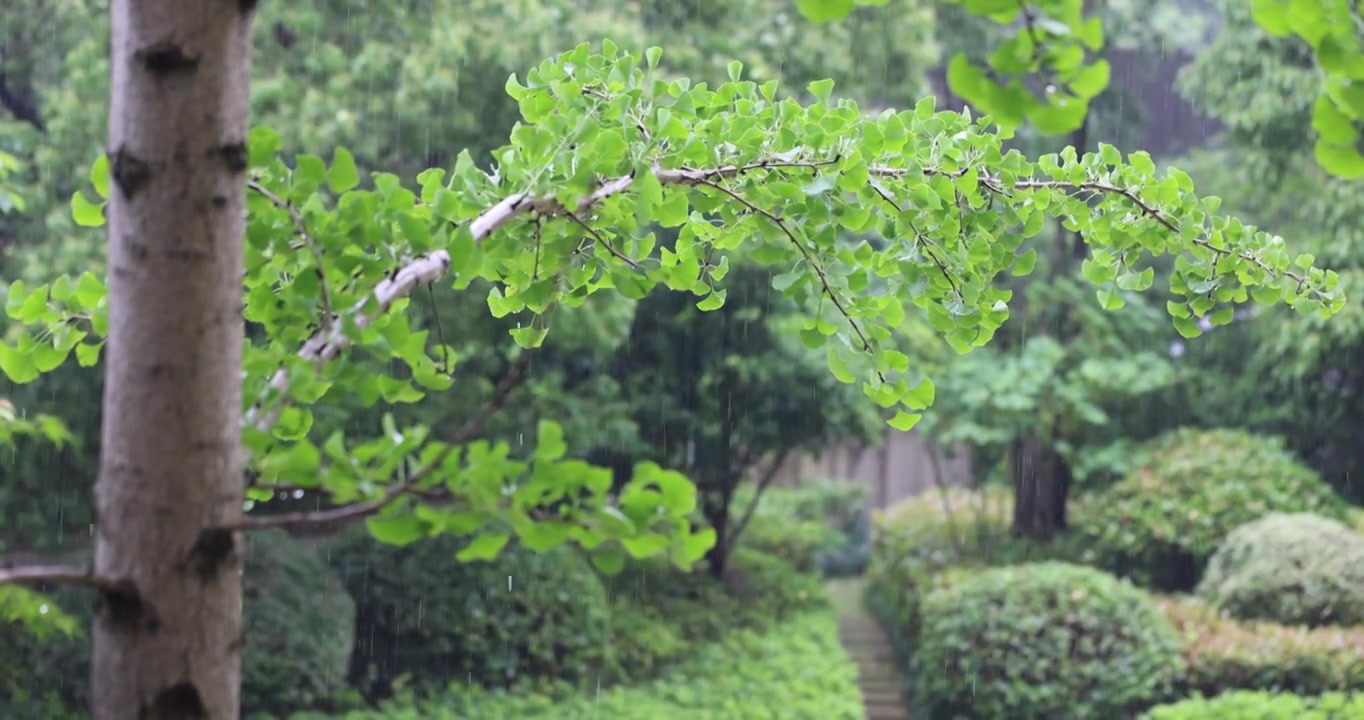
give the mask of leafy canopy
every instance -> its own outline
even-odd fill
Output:
[[[831,103],[832,81],[810,83],[811,105],[777,95],[777,84],[744,81],[740,62],[717,87],[656,74],[658,47],[635,57],[606,40],[599,53],[584,44],[505,82],[523,117],[486,171],[463,152],[451,170],[425,170],[412,190],[390,173],[363,178],[351,153],[338,147],[329,160],[302,153],[286,164],[279,135],[263,127],[251,132],[245,290],[250,342],[243,365],[249,407],[242,433],[254,473],[253,498],[283,486],[320,490],[339,503],[378,503],[369,528],[384,541],[401,544],[442,532],[475,536],[464,557],[490,557],[515,536],[534,550],[573,540],[594,551],[599,566],[619,569],[625,554],[667,553],[684,566],[703,555],[714,536],[690,529],[696,489],[681,476],[642,462],[624,490],[612,498],[609,472],[567,458],[561,427],[546,420],[526,435],[529,451],[490,441],[437,440],[426,426],[399,427],[389,416],[373,437],[315,436],[312,407],[356,395],[368,405],[412,403],[454,386],[459,357],[448,341],[409,326],[409,293],[439,279],[465,290],[478,277],[493,284],[486,301],[493,316],[515,318],[514,340],[529,351],[542,343],[558,305],[573,307],[603,289],[638,299],[659,285],[696,296],[701,310],[721,308],[731,255],[776,268],[773,286],[804,309],[799,339],[824,353],[831,373],[892,413],[891,425],[908,429],[935,397],[933,384],[912,365],[895,332],[912,303],[960,353],[987,342],[1008,315],[1011,293],[993,282],[1002,272],[1029,273],[1038,252],[1027,243],[1054,217],[1083,236],[1093,250],[1083,269],[1105,308],[1122,306],[1124,291],[1146,290],[1155,280],[1146,256],[1176,254],[1169,309],[1183,334],[1198,334],[1198,318],[1229,322],[1233,304],[1252,299],[1330,315],[1344,304],[1334,274],[1288,252],[1282,239],[1218,214],[1218,198],[1199,198],[1187,173],[1158,171],[1148,153],[1122,154],[1110,145],[1080,157],[1073,148],[1032,161],[1000,144],[1010,136],[985,118],[935,110],[933,99],[870,116],[846,99]],[[15,382],[29,382],[75,353],[83,365],[97,359],[107,322],[103,282],[87,273],[39,287],[10,286],[6,310],[27,332],[0,348],[0,368]],[[100,225],[103,205],[77,193],[71,207],[81,225]],[[108,196],[108,162],[100,159],[90,175],[95,195]],[[655,242],[654,228],[678,228],[671,250]]]
[[[1090,100],[1099,95],[1109,84],[1110,68],[1105,59],[1089,60],[1089,55],[1104,48],[1104,26],[1097,12],[1085,13],[1084,0],[948,0],[971,13],[1018,29],[989,54],[988,68],[980,68],[959,52],[949,63],[947,79],[952,92],[993,116],[1003,125],[1016,126],[1027,120],[1043,134],[1064,134],[1082,127]],[[1359,30],[1361,20],[1357,4],[1346,0],[1250,0],[1249,9],[1257,25],[1275,38],[1295,38],[1309,47],[1320,71],[1321,87],[1312,108],[1311,125],[1317,135],[1313,151],[1320,166],[1331,174],[1349,178],[1364,178],[1364,158],[1360,146],[1364,117],[1364,46]],[[842,20],[853,11],[854,0],[798,0],[799,9],[810,19],[819,22]],[[1024,83],[1027,76],[1040,77],[1041,83]]]

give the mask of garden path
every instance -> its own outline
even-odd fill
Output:
[[[832,580],[827,587],[838,611],[841,642],[858,668],[860,688],[867,720],[909,720],[907,704],[902,691],[903,683],[896,663],[892,646],[882,627],[863,607],[861,599],[862,582],[860,578]]]

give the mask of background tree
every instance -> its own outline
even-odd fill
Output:
[[[725,292],[723,307],[710,311],[700,310],[691,296],[660,287],[640,302],[628,340],[613,357],[612,373],[618,378],[639,433],[638,456],[654,458],[688,476],[697,485],[703,517],[716,532],[716,541],[706,558],[711,574],[720,578],[753,509],[732,507],[739,484],[757,471],[758,492],[750,504],[755,506],[787,457],[798,451],[818,451],[844,440],[868,441],[879,426],[872,406],[858,399],[856,389],[832,379],[819,355],[795,340],[798,321],[795,306],[774,287],[774,271],[739,264],[719,283]]]

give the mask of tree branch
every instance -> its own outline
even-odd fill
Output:
[[[10,568],[0,568],[0,585],[11,584],[21,585],[50,584],[84,586],[112,593],[123,594],[135,594],[136,590],[131,581],[96,574],[91,568],[59,565],[24,565]]]
[[[636,177],[632,174],[607,180],[570,210],[552,195],[541,196],[519,193],[508,196],[475,218],[468,226],[475,243],[481,243],[517,216],[532,213],[548,216],[569,216],[585,225],[581,218],[594,206],[629,189]],[[779,217],[756,206],[716,182],[755,171],[787,169],[816,169],[837,164],[836,158],[819,161],[766,160],[742,165],[730,165],[709,169],[664,169],[655,164],[651,172],[660,184],[691,187],[706,185],[729,195],[752,211],[778,224],[791,238],[795,237]],[[441,250],[416,258],[376,286],[373,292],[380,313],[386,312],[393,302],[408,295],[418,286],[434,283],[448,271],[450,260],[448,252]],[[1101,182],[1074,183],[1065,181],[1019,180],[1007,188],[995,177],[986,173],[981,175],[981,183],[992,192],[1007,194],[1008,190],[1060,189],[1072,192],[1095,192],[1120,195],[1134,204],[1138,210],[1172,232],[1179,233],[1178,226],[1130,190]],[[305,342],[297,355],[311,361],[325,362],[337,356],[352,341],[335,325],[330,332],[320,332]],[[287,400],[283,399],[268,411],[262,409],[266,396],[262,395],[244,417],[244,425],[267,431],[272,427]],[[281,368],[271,379],[267,393],[273,391],[285,396],[289,387],[288,372]],[[876,166],[867,169],[871,177],[902,178],[910,174],[907,169]],[[363,312],[368,300],[359,302],[351,309],[356,327],[365,328],[376,318]],[[1230,251],[1213,246],[1207,238],[1196,238],[1194,243],[1225,256]],[[1243,252],[1239,257],[1254,263],[1267,273],[1274,273],[1259,258]],[[1287,269],[1282,275],[1300,284],[1306,283],[1307,279]],[[926,176],[943,174],[936,169],[926,168],[919,172]],[[870,342],[853,323],[864,346],[870,349]],[[796,242],[798,250],[808,255],[808,250]],[[840,305],[845,317],[851,318]]]
[[[784,448],[775,456],[759,481],[753,498],[743,514],[733,528],[730,534],[729,543],[730,548],[738,547],[738,542],[754,514],[765,492],[774,480],[789,454],[791,450]]]
[[[324,527],[341,525],[376,514],[406,495],[414,493],[423,480],[430,476],[456,448],[473,440],[482,430],[488,419],[504,406],[513,391],[525,382],[533,353],[532,349],[524,349],[503,377],[487,402],[450,435],[445,447],[421,469],[402,481],[396,482],[382,494],[370,500],[321,511],[308,511],[243,517],[238,522],[216,528],[220,531],[257,530],[271,528]]]

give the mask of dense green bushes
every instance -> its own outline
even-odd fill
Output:
[[[244,614],[247,627],[243,658],[242,707],[254,717],[320,704],[336,699],[343,693],[355,624],[354,606],[335,577],[312,549],[279,531],[251,535],[244,578]],[[86,707],[89,660],[89,635],[38,640],[17,626],[0,625],[0,654],[8,657],[0,665],[26,669],[25,675],[0,679],[0,696],[59,699],[68,709]],[[50,595],[86,627],[91,619],[90,596],[82,590],[62,589]],[[56,709],[45,709],[36,718],[57,718]],[[4,717],[21,717],[6,710]]]
[[[1364,696],[1349,696],[1337,693],[1316,697],[1306,697],[1290,694],[1273,694],[1265,692],[1232,692],[1209,699],[1199,697],[1187,699],[1173,704],[1153,708],[1147,716],[1147,720],[1364,720]]]
[[[1095,550],[1100,566],[1166,591],[1186,591],[1194,588],[1208,559],[1234,528],[1273,512],[1310,512],[1341,520],[1346,518],[1346,504],[1313,472],[1288,453],[1277,439],[1229,430],[1202,430],[1184,429],[1157,439],[1146,447],[1144,462],[1123,480],[1099,495],[1092,504],[1094,511],[1081,514],[1076,525],[1084,544]]]
[[[516,546],[504,549],[495,562],[460,562],[455,555],[468,544],[465,539],[445,534],[403,547],[380,544],[361,528],[340,538],[331,548],[331,561],[357,605],[357,627],[351,679],[369,695],[386,695],[397,680],[406,679],[438,690],[453,680],[497,687],[512,687],[534,678],[584,682],[611,675],[609,632],[611,609],[602,583],[587,561],[569,547],[539,554]]]
[[[455,688],[439,703],[421,703],[407,699],[388,704],[377,712],[348,714],[345,720],[452,720],[468,718],[515,718],[529,720],[636,720],[691,720],[695,718],[740,718],[756,720],[803,718],[826,720],[859,720],[864,717],[855,668],[840,645],[833,611],[827,607],[797,614],[766,630],[733,630],[714,642],[701,644],[686,663],[671,670],[665,678],[643,686],[581,692],[510,693]]]
[[[1290,625],[1364,625],[1364,537],[1337,521],[1308,514],[1273,514],[1245,524],[1233,531],[1212,558],[1196,593],[1235,618],[1270,620]]]
[[[828,577],[841,577],[859,574],[866,568],[871,549],[871,521],[866,506],[867,487],[862,483],[831,481],[806,481],[794,488],[774,487],[765,492],[741,539],[742,545],[788,559],[802,572],[817,569]],[[736,495],[734,506],[746,508],[753,500],[753,486],[743,486]]]
[[[317,552],[279,530],[247,534],[247,570],[243,587],[247,643],[244,651],[242,713],[258,718],[265,712],[282,713],[299,708],[316,706],[336,699],[344,690],[354,641],[356,610],[354,602]]]
[[[1260,690],[1315,695],[1335,691],[1364,691],[1364,627],[1307,629],[1268,622],[1241,622],[1224,617],[1207,605],[1190,599],[1162,598],[1158,602],[1161,611],[1176,628],[1184,644],[1185,672],[1180,684],[1179,696],[1202,694],[1210,696],[1231,690]]]
[[[1098,570],[1059,563],[1041,563],[988,570],[927,594],[922,601],[918,644],[914,656],[916,700],[930,717],[981,718],[1123,718],[1167,695],[1180,674],[1179,639],[1144,593]]]

